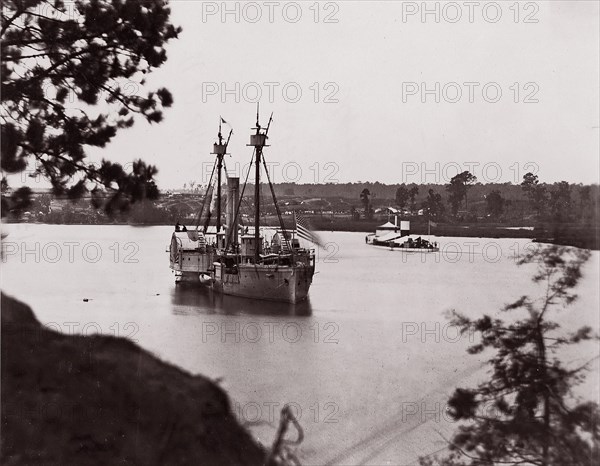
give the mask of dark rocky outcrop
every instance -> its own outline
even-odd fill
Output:
[[[0,462],[4,465],[197,465],[254,465],[264,463],[265,452],[237,422],[232,413],[227,395],[212,381],[202,376],[194,376],[174,366],[163,362],[128,340],[107,336],[70,336],[54,332],[42,326],[28,306],[2,294],[1,375],[2,440]]]

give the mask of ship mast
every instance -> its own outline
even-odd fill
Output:
[[[218,234],[221,226],[221,216],[222,194],[222,182],[221,178],[223,161],[223,153],[219,153],[217,157],[217,205],[217,209],[216,230]],[[219,141],[219,145],[222,145],[221,123],[220,122],[218,135]]]
[[[231,130],[227,142],[223,143],[222,130],[222,126],[221,126],[223,119],[220,117],[218,137],[218,143],[214,143],[214,150],[212,154],[217,155],[217,208],[216,231],[219,234],[221,227],[222,184],[222,178],[223,158],[226,153],[228,144],[232,134],[233,130]]]
[[[260,240],[260,232],[259,228],[260,218],[260,167],[263,148],[267,146],[266,143],[269,124],[264,132],[259,122],[259,108],[257,104],[257,112],[256,127],[251,129],[256,130],[255,134],[251,135],[251,140],[249,146],[254,146],[256,155],[255,162],[255,194],[254,192],[255,204],[254,232],[255,248],[255,263],[258,263],[262,247]]]

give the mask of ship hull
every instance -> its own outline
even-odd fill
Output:
[[[175,271],[175,284],[200,284],[200,274],[197,272],[191,272],[187,271],[185,272],[179,271]]]
[[[307,266],[283,267],[247,264],[238,266],[237,273],[226,273],[225,269],[219,264],[215,264],[215,275],[211,286],[214,291],[222,294],[247,298],[294,303],[301,302],[307,298],[314,273],[314,268]]]
[[[393,251],[397,251],[407,253],[435,253],[440,251],[440,249],[436,247],[428,248],[405,248],[397,246],[393,246],[381,244],[373,244],[374,247]]]

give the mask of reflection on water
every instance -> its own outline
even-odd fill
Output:
[[[225,295],[213,292],[205,286],[181,283],[171,289],[172,314],[181,315],[212,314],[229,315],[245,315],[285,317],[289,316],[300,317],[307,317],[312,315],[312,307],[310,303],[310,298],[305,301],[296,304],[256,300]]]

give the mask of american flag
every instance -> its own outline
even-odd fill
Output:
[[[320,247],[324,247],[323,243],[320,237],[309,229],[308,223],[304,217],[298,212],[294,212],[294,217],[298,236],[319,246]]]
[[[214,185],[211,185],[206,195],[210,200],[208,208],[208,215],[212,215],[210,214],[215,211],[216,206],[216,202],[217,200],[215,195],[214,194]]]

